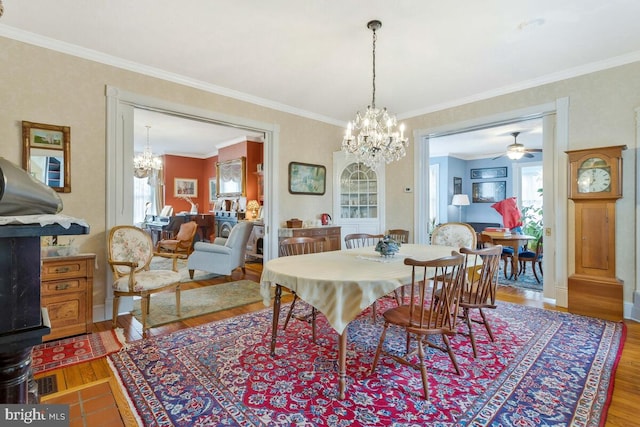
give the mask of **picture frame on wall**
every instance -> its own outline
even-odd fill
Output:
[[[453,194],[461,194],[462,192],[462,178],[460,177],[453,177]]]
[[[505,199],[506,197],[506,181],[486,181],[484,182],[477,182],[472,184],[472,203],[495,203]]]
[[[32,177],[59,192],[67,193],[71,192],[70,177],[70,127],[22,121],[23,151],[22,166]]]
[[[293,194],[322,195],[325,193],[326,187],[326,168],[322,165],[311,164],[295,162],[290,162],[288,170],[289,192]]]
[[[507,167],[495,167],[493,168],[486,168],[470,169],[470,175],[471,179],[484,179],[507,178]]]
[[[198,179],[178,178],[174,178],[174,197],[197,197],[198,189]]]

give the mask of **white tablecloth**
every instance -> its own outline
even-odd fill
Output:
[[[261,280],[261,292],[265,305],[270,305],[270,286],[277,284],[286,287],[297,294],[299,298],[310,304],[324,314],[333,328],[341,335],[348,323],[379,298],[402,286],[411,283],[411,267],[404,265],[404,258],[409,257],[421,260],[430,260],[450,255],[455,248],[447,246],[404,244],[395,256],[388,258],[382,257],[371,247],[276,258],[269,261],[264,265]]]

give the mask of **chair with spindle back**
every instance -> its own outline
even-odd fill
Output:
[[[433,260],[421,261],[410,258],[405,258],[404,263],[412,267],[412,277],[409,303],[387,310],[383,315],[385,322],[371,370],[374,372],[382,354],[404,365],[420,371],[423,385],[424,397],[428,401],[428,387],[424,345],[446,352],[449,356],[457,374],[460,375],[460,370],[448,338],[456,334],[457,317],[459,306],[461,289],[465,279],[465,257],[454,251],[451,256]],[[406,333],[406,346],[403,356],[401,349],[386,349],[384,345],[387,333],[391,325],[403,328]],[[434,335],[441,336],[444,346],[433,343],[427,338]],[[411,338],[415,337],[416,349],[410,352]],[[414,361],[414,356],[417,351],[418,360]]]
[[[281,241],[279,245],[279,256],[295,256],[323,252],[325,242],[325,238],[301,237],[291,237]],[[296,302],[298,301],[298,296],[293,292],[294,298],[291,304],[285,321],[283,325],[283,330],[286,330],[288,323],[292,317],[310,323],[312,328],[312,339],[315,344],[316,338],[316,318],[317,310],[312,306],[310,315],[298,316],[293,315]]]

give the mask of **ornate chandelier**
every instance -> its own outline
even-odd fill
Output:
[[[368,22],[367,27],[373,31],[373,91],[371,104],[363,115],[358,111],[354,122],[349,122],[342,145],[342,150],[355,155],[357,161],[361,162],[372,168],[376,168],[384,162],[389,163],[405,156],[408,140],[404,135],[404,125],[400,124],[396,131],[397,121],[395,115],[389,113],[386,108],[378,109],[375,105],[375,93],[376,89],[375,80],[375,65],[376,31],[381,28],[382,24],[378,19]],[[357,135],[353,135],[351,131],[356,131]]]
[[[134,175],[139,178],[143,178],[149,176],[150,172],[154,170],[158,170],[162,168],[162,162],[160,158],[153,155],[151,147],[149,140],[149,132],[150,126],[146,126],[147,130],[147,140],[146,144],[142,153],[135,156],[133,161],[134,165]]]

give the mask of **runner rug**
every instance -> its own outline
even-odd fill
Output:
[[[125,341],[120,330],[117,329],[82,335],[48,342],[35,346],[32,351],[32,363],[33,373],[37,374],[60,368],[69,366],[96,359],[117,351],[121,349]]]
[[[249,280],[241,280],[180,291],[180,301],[181,315],[177,316],[176,303],[176,296],[174,292],[167,292],[152,294],[149,312],[147,316],[147,322],[150,327],[162,325],[194,317],[260,301],[262,301],[259,284]],[[134,300],[132,315],[141,322],[142,318],[140,298]]]
[[[429,348],[427,356],[430,402],[423,400],[420,373],[383,357],[374,374],[370,369],[382,326],[380,319],[373,324],[368,310],[348,327],[347,391],[345,400],[337,400],[337,335],[327,324],[323,316],[318,316],[318,344],[312,343],[310,326],[296,319],[278,337],[276,359],[269,355],[271,313],[268,309],[133,343],[128,349],[110,355],[108,359],[144,425],[309,426],[424,426],[494,425],[509,426],[603,426],[613,387],[613,379],[625,337],[625,324],[499,302],[498,310],[487,310],[497,341],[490,342],[486,334],[477,327],[478,358],[474,360],[468,338],[460,333],[451,339],[462,373],[457,376],[447,355]],[[404,348],[404,333],[389,329],[389,344]],[[378,302],[380,310],[392,304],[389,299]]]

